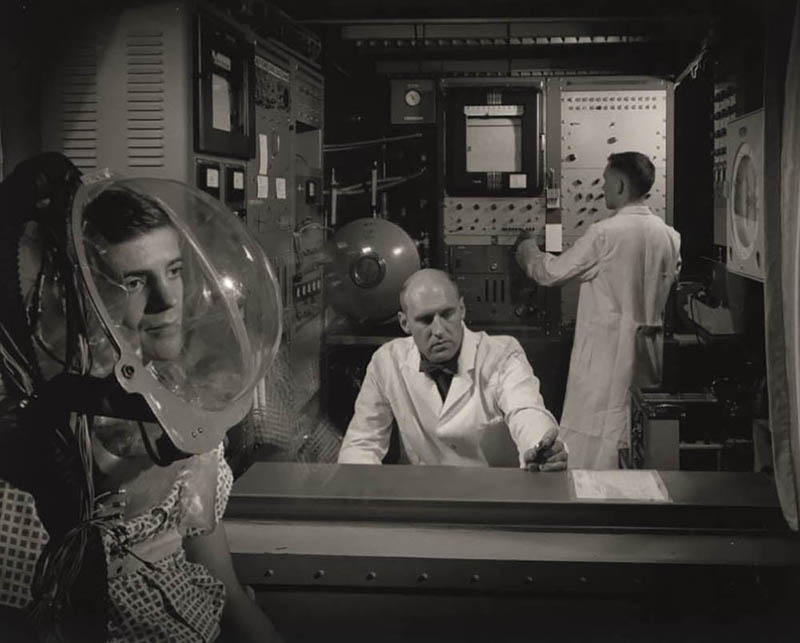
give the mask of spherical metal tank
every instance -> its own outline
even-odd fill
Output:
[[[360,324],[379,323],[391,319],[399,309],[399,292],[406,279],[420,268],[420,258],[414,242],[402,228],[386,220],[374,218],[363,218],[351,222],[340,229],[329,242],[328,249],[330,262],[327,267],[326,281],[329,303],[338,311]]]

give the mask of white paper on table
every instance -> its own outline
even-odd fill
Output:
[[[262,199],[268,198],[269,194],[269,184],[268,177],[259,175],[257,178],[257,198]]]
[[[607,501],[621,501],[660,502],[665,503],[672,502],[659,473],[654,470],[590,470],[575,469],[569,471],[572,479],[575,497],[582,500]]]

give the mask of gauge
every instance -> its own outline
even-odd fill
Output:
[[[749,144],[746,142],[740,145],[735,158],[733,170],[733,178],[730,185],[730,195],[728,204],[730,221],[733,225],[732,230],[733,234],[734,246],[742,259],[746,259],[752,254],[758,234],[761,203],[759,202],[760,192],[759,185],[760,181],[757,172],[757,163],[753,156],[753,152]]]
[[[405,101],[408,106],[416,106],[420,103],[421,99],[420,92],[414,89],[408,90],[405,95]]]

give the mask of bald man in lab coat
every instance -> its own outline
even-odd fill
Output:
[[[604,194],[607,207],[616,212],[608,218],[593,224],[573,246],[558,256],[541,251],[533,238],[519,240],[516,252],[517,262],[527,275],[541,285],[554,286],[572,280],[580,281],[579,302],[560,435],[569,449],[570,468],[614,469],[619,467],[618,448],[627,445],[630,429],[630,389],[635,382],[649,383],[660,380],[663,339],[663,312],[670,289],[680,270],[680,235],[651,211],[643,200],[654,183],[655,169],[648,157],[635,151],[610,155],[604,174]]]
[[[411,275],[400,293],[401,310],[398,314],[400,326],[410,336],[389,341],[375,352],[368,366],[338,458],[342,464],[380,464],[388,451],[392,421],[396,421],[405,455],[411,464],[469,466],[520,466],[532,471],[558,471],[567,467],[567,453],[559,439],[557,421],[546,409],[539,391],[539,384],[519,342],[511,336],[490,336],[483,332],[473,332],[464,325],[464,301],[450,276],[440,270],[422,269]]]

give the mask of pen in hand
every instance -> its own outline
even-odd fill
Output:
[[[547,434],[526,453],[526,468],[531,471],[540,471],[540,465],[545,463],[549,454],[550,449],[557,438],[553,433]],[[533,453],[531,458],[531,451]]]

